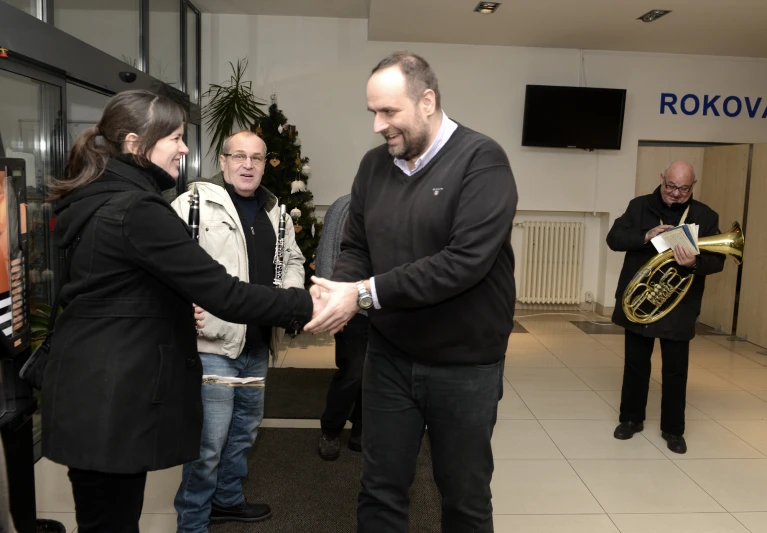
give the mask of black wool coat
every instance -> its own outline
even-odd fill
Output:
[[[695,324],[700,312],[706,276],[722,271],[726,259],[724,255],[702,251],[697,260],[694,279],[686,295],[670,313],[655,323],[644,325],[631,322],[625,315],[622,308],[623,293],[633,277],[645,263],[658,253],[651,242],[644,243],[644,235],[651,229],[659,225],[662,218],[664,224],[678,225],[684,211],[689,205],[689,211],[684,223],[697,223],[699,227],[699,238],[720,234],[718,214],[706,205],[691,198],[688,202],[670,207],[663,203],[659,187],[651,194],[638,197],[631,201],[625,213],[616,219],[606,238],[608,246],[614,251],[626,252],[615,295],[616,303],[612,319],[614,323],[642,336],[674,340],[691,340],[695,335]],[[672,263],[680,269],[682,274],[687,274],[691,270]]]
[[[45,369],[42,392],[43,455],[58,463],[81,469],[113,473],[136,473],[166,468],[195,460],[199,455],[202,420],[201,391],[201,365],[197,351],[192,302],[228,321],[298,328],[311,319],[312,305],[308,292],[295,289],[284,290],[241,282],[230,275],[190,237],[190,230],[161,195],[161,190],[176,184],[172,177],[158,167],[140,168],[127,156],[111,159],[103,176],[63,198],[54,231],[56,245],[72,253],[70,280],[61,291],[63,310],[56,322],[49,361]]]

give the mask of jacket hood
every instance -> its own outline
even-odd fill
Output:
[[[72,244],[96,211],[111,199],[116,193],[128,191],[145,191],[160,194],[162,189],[176,184],[175,179],[154,164],[144,168],[136,166],[131,156],[120,156],[110,159],[103,174],[93,182],[72,192],[57,202],[55,210],[57,216],[54,228],[54,243],[61,248],[67,248]]]

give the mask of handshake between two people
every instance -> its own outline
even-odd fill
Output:
[[[342,331],[351,318],[360,310],[357,302],[358,298],[358,290],[355,283],[347,282],[336,282],[312,276],[311,280],[315,284],[309,289],[313,303],[313,316],[311,321],[305,325],[304,331],[315,334],[328,331],[332,334]]]
[[[334,334],[342,330],[348,322],[359,310],[357,302],[358,291],[355,283],[334,282],[326,279],[313,276],[312,280],[314,284],[309,291],[312,298],[313,308],[312,320],[304,326],[304,330],[314,334],[329,331]],[[198,334],[205,326],[205,311],[199,306],[194,304],[194,316]]]

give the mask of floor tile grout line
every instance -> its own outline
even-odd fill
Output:
[[[679,469],[682,473],[684,475],[689,479],[696,485],[718,505],[726,512],[730,512],[724,505],[724,504],[720,502],[713,496],[703,487],[696,481],[683,469],[681,467],[675,460],[670,458],[671,461],[677,469]]]
[[[595,501],[600,507],[619,533],[620,529],[613,519],[607,512],[603,505],[599,500],[585,481],[572,464],[551,435],[539,420],[539,424],[558,450],[566,460],[569,466]]]
[[[742,525],[744,529],[745,529],[750,533],[754,533],[752,529],[750,528],[744,523],[736,516],[732,513],[729,513],[736,521]]]
[[[742,437],[731,430],[722,424],[720,420],[711,419],[712,421],[734,436],[759,454],[764,458],[767,459],[767,455],[762,452]]]

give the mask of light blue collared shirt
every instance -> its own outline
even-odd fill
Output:
[[[412,176],[429,163],[444,146],[458,127],[457,123],[448,118],[444,111],[442,111],[442,123],[432,144],[416,161],[414,168],[411,170],[406,160],[394,158],[394,164],[404,172],[408,176]],[[373,301],[373,305],[375,309],[381,309],[375,286],[374,278],[370,277],[371,294]]]

